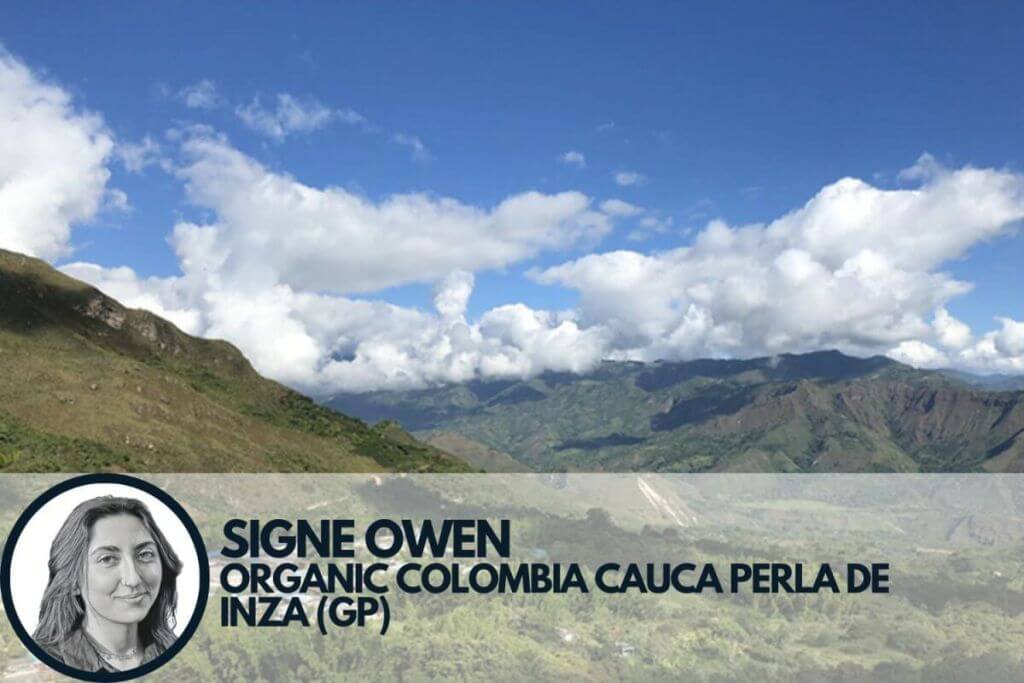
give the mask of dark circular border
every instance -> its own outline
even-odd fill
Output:
[[[204,614],[209,592],[209,565],[205,545],[195,523],[181,505],[162,489],[144,480],[122,474],[88,474],[66,480],[48,489],[31,503],[17,519],[6,541],[0,568],[0,590],[4,607],[11,625],[21,641],[34,656],[49,667],[69,677],[87,681],[110,682],[130,680],[151,673],[175,657],[195,633]],[[179,638],[163,653],[151,661],[136,668],[117,672],[90,672],[70,667],[51,656],[36,643],[26,631],[18,616],[14,605],[10,582],[10,573],[14,550],[22,532],[29,521],[43,506],[59,495],[76,488],[93,484],[119,484],[137,489],[153,496],[168,507],[181,521],[191,538],[199,560],[199,595],[192,617]]]

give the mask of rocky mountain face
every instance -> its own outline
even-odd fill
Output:
[[[415,391],[333,396],[330,405],[368,420],[393,419],[427,439],[442,440],[455,453],[466,443],[502,453],[537,470],[651,471],[910,472],[1024,471],[1024,392],[983,390],[944,373],[919,371],[883,357],[855,358],[834,351],[743,360],[706,360],[645,364],[608,361],[589,375],[549,374],[527,381],[490,381]]]
[[[85,471],[108,470],[151,471],[468,471],[464,462],[414,439],[392,423],[374,427],[321,406],[306,397],[260,376],[237,349],[227,342],[195,338],[150,312],[129,309],[97,290],[54,269],[42,261],[0,249],[0,471]]]

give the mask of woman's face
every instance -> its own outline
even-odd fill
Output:
[[[162,578],[162,565],[154,540],[140,519],[129,513],[102,517],[94,523],[91,531],[86,566],[83,596],[87,606],[87,614],[99,616],[109,621],[124,624],[137,623],[144,619],[157,598]]]

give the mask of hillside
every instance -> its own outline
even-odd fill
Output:
[[[641,471],[801,471],[805,472],[1024,471],[1024,393],[982,390],[937,372],[919,371],[883,357],[855,358],[834,351],[744,360],[706,360],[652,363],[607,362],[586,376],[550,373],[528,381],[491,381],[415,391],[335,396],[329,405],[371,421],[390,418],[427,439],[438,433],[457,434],[475,445],[500,451],[535,470]],[[459,454],[459,443],[447,437],[447,449]]]
[[[101,292],[54,269],[42,261],[0,249],[0,441],[0,471],[335,471],[466,471],[467,465],[438,449],[415,440],[392,424],[371,428],[359,420],[343,416],[257,374],[242,354],[228,342],[197,339],[149,312],[128,309]]]
[[[970,386],[992,391],[1024,391],[1024,375],[1010,375],[1000,374],[980,375],[951,370],[941,370],[943,374],[959,382]]]

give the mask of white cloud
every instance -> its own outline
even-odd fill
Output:
[[[645,176],[640,173],[633,171],[619,171],[614,174],[614,180],[617,185],[625,187],[643,184],[646,180]]]
[[[126,213],[132,210],[127,194],[123,190],[112,188],[106,191],[101,206],[101,211],[119,212]]]
[[[923,153],[913,165],[898,172],[897,176],[897,180],[906,183],[925,182],[941,175],[946,170],[930,153]]]
[[[225,99],[221,96],[215,83],[208,79],[204,79],[190,85],[186,86],[177,92],[176,96],[190,109],[215,109],[225,104]]]
[[[251,288],[213,278],[203,279],[197,289],[193,272],[177,278],[139,280],[130,269],[105,269],[88,264],[73,264],[64,268],[65,272],[89,282],[130,306],[152,310],[193,333],[233,341],[263,374],[318,395],[344,390],[420,387],[445,382],[458,382],[480,377],[526,377],[545,370],[584,371],[599,361],[607,345],[601,329],[582,330],[569,314],[533,310],[521,304],[501,306],[485,313],[478,322],[468,324],[463,316],[473,283],[468,273],[455,273],[437,286],[434,314],[384,303],[297,291],[288,285]]]
[[[474,277],[472,273],[466,271],[458,270],[451,273],[437,284],[435,288],[434,304],[439,313],[446,319],[454,319],[464,316],[474,284]]]
[[[211,217],[203,224],[179,222],[169,239],[179,259],[181,276],[143,279],[130,269],[71,263],[62,270],[98,286],[130,306],[147,308],[193,334],[230,339],[267,375],[311,392],[415,386],[485,377],[523,377],[547,370],[584,371],[606,357],[639,359],[766,355],[826,348],[888,355],[924,367],[952,366],[979,372],[1024,372],[1024,322],[1002,316],[996,329],[976,333],[946,310],[950,301],[972,288],[942,270],[979,243],[1005,234],[1024,219],[1024,175],[1001,169],[947,169],[926,154],[898,177],[910,187],[887,191],[849,177],[824,187],[802,207],[766,224],[734,226],[711,220],[689,246],[649,253],[627,250],[596,253],[530,274],[539,283],[568,287],[581,293],[577,310],[544,312],[516,302],[491,308],[474,321],[466,317],[477,271],[504,268],[547,252],[596,244],[619,218],[634,219],[640,237],[670,228],[671,219],[616,198],[597,204],[581,192],[521,192],[487,208],[424,193],[400,194],[373,200],[338,187],[317,188],[268,169],[207,128],[195,127],[167,138],[182,155],[177,165],[161,158],[162,149],[151,138],[117,144],[99,116],[75,108],[68,92],[41,79],[12,56],[0,51],[0,246],[53,260],[69,254],[72,225],[107,209],[129,210],[126,194],[107,186],[112,155],[133,173],[159,162],[184,183],[188,200]],[[254,102],[238,111],[243,121],[276,140],[338,121],[381,133],[358,114],[281,94],[272,110]],[[353,297],[410,282],[434,287],[434,311],[421,311]],[[188,107],[209,108],[223,103],[213,84],[205,80],[178,93]],[[424,155],[427,149],[417,137],[397,133],[392,140]],[[644,182],[640,173],[621,171],[614,178],[621,186]]]
[[[42,80],[24,64],[0,48],[0,247],[52,260],[70,253],[71,225],[93,218],[105,205],[123,198],[123,194],[108,194],[107,184],[110,174],[106,164],[114,145],[113,138],[99,116],[74,107],[70,95],[58,85]]]
[[[1020,356],[1024,355],[1024,322],[1018,321],[1009,318],[1001,317],[997,319],[1001,325],[1001,329],[993,335],[994,342],[997,349],[1000,353],[1009,356]]]
[[[608,215],[624,217],[629,217],[638,215],[643,213],[644,209],[619,199],[612,199],[604,200],[600,205],[601,210]]]
[[[365,133],[385,133],[379,126],[372,123],[359,113],[351,109],[330,108],[314,98],[299,98],[286,93],[276,95],[274,106],[266,106],[258,95],[246,105],[235,107],[235,113],[245,126],[257,133],[278,142],[285,140],[289,135],[316,131],[334,123],[341,123],[360,126]],[[430,160],[430,151],[420,137],[404,132],[396,132],[389,135],[391,142],[409,149],[415,162]]]
[[[134,173],[139,173],[149,166],[161,163],[161,145],[147,135],[138,143],[119,141],[114,150],[115,154],[127,171]]]
[[[313,188],[285,175],[273,173],[220,138],[202,134],[183,142],[185,163],[178,172],[191,202],[216,213],[217,222],[208,226],[178,225],[173,241],[181,258],[199,258],[190,245],[193,234],[203,233],[209,241],[197,249],[224,254],[225,268],[236,276],[256,280],[280,280],[304,289],[351,292],[370,291],[411,282],[434,282],[453,271],[500,268],[546,250],[564,248],[582,241],[593,241],[610,231],[609,217],[591,208],[589,198],[576,191],[551,195],[529,192],[511,196],[488,210],[465,204],[455,199],[418,194],[399,194],[374,202],[339,187]]]
[[[393,141],[398,144],[410,148],[414,160],[419,161],[427,161],[430,157],[430,153],[426,146],[418,136],[402,133],[397,133],[392,136]]]
[[[888,353],[890,357],[900,362],[921,368],[945,368],[949,366],[949,358],[942,352],[927,343],[917,340],[910,340],[902,342]]]
[[[203,336],[225,338],[238,345],[262,373],[315,393],[386,386],[413,386],[485,376],[524,376],[547,369],[581,370],[598,361],[605,346],[602,330],[582,330],[569,314],[535,311],[520,305],[498,307],[471,324],[464,318],[477,270],[503,267],[546,250],[555,250],[600,238],[611,229],[610,217],[592,208],[588,197],[572,191],[549,196],[532,191],[513,196],[488,209],[421,194],[396,195],[375,203],[339,188],[317,189],[268,170],[221,139],[199,128],[181,139],[184,162],[178,170],[191,202],[214,213],[215,221],[207,225],[177,224],[170,241],[180,259],[181,277],[142,280],[128,269],[107,270],[88,264],[72,264],[65,271],[90,282],[132,306],[146,307]],[[435,313],[350,298],[347,294],[408,283],[421,282],[435,285]]]
[[[478,323],[473,324],[385,305],[336,300],[330,304],[344,310],[351,320],[357,320],[360,327],[352,326],[358,341],[351,350],[351,360],[327,362],[319,376],[328,387],[353,388],[420,386],[441,382],[464,381],[478,377],[526,377],[548,369],[582,372],[599,361],[604,345],[597,330],[581,330],[573,321],[553,313],[533,310],[520,304],[502,306],[487,312]],[[376,318],[372,326],[364,318],[371,314]],[[347,329],[341,336],[352,334]]]
[[[584,327],[601,326],[612,332],[612,355],[643,359],[707,356],[745,356],[838,347],[854,353],[884,352],[929,363],[942,360],[925,349],[940,344],[954,351],[970,343],[971,333],[944,312],[945,303],[971,288],[939,270],[944,263],[962,256],[974,244],[1004,233],[1024,217],[1024,176],[1005,171],[965,168],[953,171],[942,169],[915,189],[883,190],[849,177],[825,187],[806,205],[766,225],[735,227],[713,220],[697,236],[692,246],[654,254],[623,251],[592,255],[532,274],[538,282],[569,287],[581,292],[580,322]],[[990,347],[1010,351],[1011,346],[997,341],[1014,337],[1012,331],[992,337]],[[955,362],[967,364],[961,353]]]
[[[65,270],[98,285],[131,305],[147,307],[204,336],[226,338],[240,347],[262,373],[315,394],[386,387],[405,388],[484,377],[525,377],[547,370],[585,372],[604,358],[639,359],[766,355],[837,347],[853,353],[884,353],[919,366],[954,366],[985,371],[1024,371],[1024,323],[1002,318],[1000,329],[976,337],[945,310],[947,302],[971,288],[940,270],[944,263],[962,256],[973,244],[1002,234],[1024,216],[1024,178],[1011,172],[968,168],[938,173],[914,189],[884,190],[847,178],[825,187],[804,206],[770,223],[736,227],[712,220],[689,247],[647,254],[625,250],[593,254],[531,274],[536,281],[579,290],[580,308],[570,311],[539,311],[522,304],[500,305],[471,320],[466,317],[477,271],[508,266],[545,251],[588,243],[609,232],[611,216],[623,216],[625,207],[608,200],[595,210],[586,196],[571,191],[554,195],[524,192],[487,209],[424,194],[395,195],[375,202],[339,188],[315,188],[267,169],[208,131],[198,129],[180,139],[184,162],[177,168],[190,201],[214,216],[209,224],[178,224],[171,239],[182,266],[180,277],[142,280],[129,270],[74,264]],[[423,311],[353,298],[354,294],[414,282],[434,286],[434,311]]]
[[[587,165],[585,157],[581,152],[570,150],[561,155],[559,159],[563,164],[576,166],[578,168],[586,168]]]
[[[986,333],[976,342],[958,353],[954,364],[965,369],[986,373],[996,372],[1015,373],[1024,373],[1024,321],[1017,321],[1009,318],[1001,317],[996,319],[1000,324],[1000,329]]]
[[[358,113],[348,109],[338,110],[329,108],[313,98],[300,99],[288,94],[283,93],[276,96],[276,108],[265,107],[258,96],[247,105],[236,107],[235,113],[249,129],[280,142],[292,133],[306,133],[314,131],[336,121],[352,124],[365,123],[365,119]]]
[[[954,317],[944,308],[940,308],[935,313],[932,325],[938,340],[944,347],[955,350],[962,350],[970,344],[972,337],[970,327]]]

